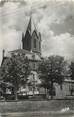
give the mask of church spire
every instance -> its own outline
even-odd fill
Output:
[[[30,17],[28,25],[26,31],[25,36],[23,32],[22,34],[22,48],[26,50],[29,50],[30,52],[31,48],[31,31],[32,33],[31,29],[32,31],[31,26],[31,17]]]
[[[31,33],[31,16],[28,24],[27,30],[29,33],[30,35]]]

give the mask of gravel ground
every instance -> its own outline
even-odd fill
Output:
[[[42,111],[36,111],[38,112],[34,111],[36,112],[31,112],[17,113],[10,113],[2,114],[0,117],[74,117],[74,112],[66,112],[64,113],[56,112]]]

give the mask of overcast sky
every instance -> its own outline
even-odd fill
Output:
[[[0,6],[0,62],[1,64],[2,56],[2,49],[5,49],[7,54],[7,51],[9,51],[17,49],[21,47],[21,36],[23,30],[25,32],[30,15],[32,14],[32,18],[38,29],[41,32],[42,36],[42,55],[45,56],[53,55],[53,54],[57,55],[61,55],[71,60],[74,60],[74,4],[73,0],[24,0],[24,2],[9,2],[1,3]]]

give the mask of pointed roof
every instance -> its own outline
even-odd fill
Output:
[[[40,33],[38,30],[38,29],[34,21],[33,20],[32,27],[32,35],[35,31],[37,33],[35,34],[39,37],[40,36],[39,32]]]
[[[28,24],[27,30],[31,35],[31,16]]]
[[[32,36],[33,31],[36,31],[37,35],[38,33],[38,32],[35,24],[33,20],[32,15],[29,20],[25,34],[26,34],[27,30]]]

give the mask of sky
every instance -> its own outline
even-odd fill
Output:
[[[42,38],[42,56],[59,55],[63,56],[68,59],[74,61],[74,0],[20,0],[17,2],[12,2],[12,0],[8,1],[10,2],[1,2],[0,5],[0,64],[2,60],[2,50],[5,49],[7,56],[7,52],[10,51],[21,48],[22,31],[23,32],[25,32],[30,17],[32,14],[32,18],[34,22],[37,27],[38,31],[41,32]],[[17,0],[13,0],[15,1]]]

